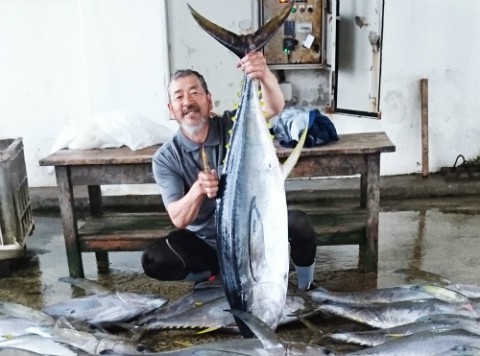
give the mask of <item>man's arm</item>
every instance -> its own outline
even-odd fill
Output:
[[[202,204],[206,198],[215,198],[218,191],[218,176],[215,170],[211,170],[209,173],[203,171],[199,172],[197,181],[192,186],[185,196],[169,204],[166,208],[172,222],[177,228],[185,228],[195,220]]]
[[[260,80],[262,91],[262,97],[265,105],[264,107],[267,113],[267,120],[274,116],[278,114],[283,110],[285,103],[283,94],[276,78],[267,66],[266,71],[263,79]]]
[[[264,105],[264,109],[267,115],[266,119],[269,119],[282,111],[285,104],[284,97],[276,77],[267,66],[266,60],[262,52],[250,52],[240,60],[237,66],[241,68],[251,78],[259,80],[261,84],[262,94]]]

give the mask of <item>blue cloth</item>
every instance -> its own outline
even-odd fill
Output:
[[[328,143],[338,141],[338,137],[335,126],[328,117],[320,113],[319,109],[311,109],[299,107],[289,107],[282,111],[278,116],[273,119],[271,131],[279,141],[282,146],[291,148],[296,146],[303,131],[308,123],[308,129],[307,136],[304,147],[311,147],[328,144]]]

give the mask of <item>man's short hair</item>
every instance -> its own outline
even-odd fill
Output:
[[[170,81],[168,87],[168,94],[170,99],[171,93],[170,91],[172,82],[178,79],[193,75],[193,76],[197,77],[200,82],[202,87],[207,94],[209,93],[208,87],[204,77],[198,72],[194,70],[190,69],[179,69],[181,70],[176,70],[172,76],[171,75]]]

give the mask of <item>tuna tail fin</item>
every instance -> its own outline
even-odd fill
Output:
[[[246,55],[247,53],[259,50],[265,46],[287,18],[293,6],[293,2],[291,2],[281,10],[269,21],[255,32],[253,34],[243,35],[238,35],[223,28],[215,24],[204,17],[197,12],[188,4],[188,6],[192,15],[196,21],[206,32],[234,53],[240,58]]]
[[[232,309],[225,311],[232,313],[236,317],[241,319],[248,327],[257,338],[262,342],[263,348],[267,351],[282,351],[282,355],[284,353],[285,349],[281,343],[276,333],[266,324],[260,319],[256,317],[250,313]]]
[[[284,181],[286,179],[291,172],[295,166],[299,158],[307,137],[308,129],[310,126],[310,120],[307,120],[307,124],[297,144],[289,156],[283,164],[282,168]]]

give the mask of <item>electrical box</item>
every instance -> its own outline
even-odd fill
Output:
[[[290,14],[283,26],[264,48],[264,54],[270,68],[280,70],[285,69],[322,68],[325,66],[324,43],[324,0],[304,0],[302,1],[295,1]],[[288,1],[278,0],[261,0],[260,11],[260,26],[269,21],[281,8],[288,5]]]

